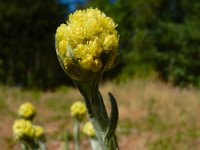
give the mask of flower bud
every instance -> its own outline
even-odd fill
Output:
[[[56,51],[61,64],[63,68],[69,76],[73,79],[79,79],[83,72],[87,71],[95,73],[102,72],[115,66],[119,57],[119,53],[117,49],[119,41],[119,35],[115,29],[116,25],[112,19],[112,18],[108,17],[98,9],[89,8],[85,10],[78,10],[72,14],[69,15],[69,19],[66,24],[61,24],[57,29],[55,37],[56,39]]]
[[[36,138],[40,138],[44,136],[44,131],[43,127],[36,125],[38,126],[34,126],[35,130],[35,136]]]
[[[16,138],[17,139],[23,139],[25,140],[27,138],[34,138],[35,132],[35,130],[34,129],[31,121],[23,119],[18,119],[17,121],[16,119],[13,125],[13,131],[14,135]]]
[[[22,104],[19,109],[18,111],[18,115],[23,118],[25,119],[32,120],[36,113],[35,107],[31,104],[33,103],[27,102],[23,104]]]
[[[83,121],[84,116],[85,116],[87,111],[86,107],[84,103],[80,101],[76,101],[78,102],[74,102],[71,106],[70,108],[71,112],[71,115],[77,119],[81,121],[82,119]]]
[[[91,122],[86,122],[88,123],[85,123],[82,130],[84,134],[90,137],[94,137],[95,136],[95,132],[93,126]]]

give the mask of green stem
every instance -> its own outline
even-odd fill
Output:
[[[90,144],[93,150],[102,150],[96,138],[90,138]]]
[[[76,120],[73,122],[75,122],[74,127],[74,140],[75,144],[74,142],[75,146],[75,150],[80,150],[80,130],[79,129],[80,125],[80,121],[78,119],[74,119]]]
[[[69,144],[68,137],[69,139],[68,135],[69,137],[68,132],[67,130],[64,135],[64,146],[63,150],[69,150]]]
[[[93,76],[92,77],[90,73],[90,78],[80,81],[74,81],[79,90],[84,97],[90,118],[95,129],[97,138],[103,150],[114,150],[119,149],[118,146],[116,137],[114,131],[115,133],[115,128],[109,136],[107,139],[107,134],[106,136],[108,130],[110,131],[109,127],[110,125],[110,120],[107,113],[103,100],[98,88],[99,88],[99,83],[101,76],[102,75],[97,74],[93,74]],[[118,111],[116,119],[118,120]]]
[[[46,147],[45,142],[41,141],[39,141],[39,144],[40,150],[46,150]]]
[[[40,150],[40,147],[37,145],[30,145],[31,150]]]
[[[26,144],[25,143],[21,143],[21,149],[24,150],[28,150],[28,148]]]
[[[22,150],[41,150],[38,142],[36,142],[33,138],[27,137],[22,141],[21,146]]]

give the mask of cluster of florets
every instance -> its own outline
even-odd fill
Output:
[[[81,121],[81,119],[82,121],[85,115],[86,115],[87,111],[86,107],[84,103],[80,101],[77,101],[73,103],[70,108],[71,114],[73,117]]]
[[[112,68],[116,64],[116,60],[118,55],[118,50],[117,50],[119,39],[118,33],[115,29],[116,25],[112,19],[112,18],[108,17],[98,9],[94,9],[90,8],[85,10],[79,10],[69,15],[69,21],[65,24],[61,24],[58,28],[56,32],[56,46],[58,57],[60,57],[61,62],[65,69],[68,69],[71,64],[75,64],[80,68],[84,70],[90,70],[93,72],[97,72],[101,70],[106,69]]]
[[[95,132],[92,124],[89,120],[89,122],[86,122],[84,125],[82,130],[84,134],[85,134],[90,137],[95,137]]]
[[[30,120],[33,119],[34,115],[35,117],[36,112],[35,107],[31,104],[33,103],[27,102],[23,104],[22,104],[19,109],[18,111],[18,115],[22,118]]]
[[[40,126],[33,125],[31,121],[23,119],[18,119],[17,121],[16,119],[13,125],[13,132],[16,139],[25,140],[27,139],[25,138],[30,138],[34,139],[35,138],[39,138],[43,136],[44,134],[44,129]]]
[[[13,126],[13,133],[15,138],[19,140],[26,141],[30,141],[30,139],[34,141],[36,139],[40,139],[44,138],[44,131],[43,127],[42,127],[38,125],[34,125],[32,121],[36,113],[35,107],[30,102],[26,102],[20,106],[18,111],[19,119],[15,120]]]

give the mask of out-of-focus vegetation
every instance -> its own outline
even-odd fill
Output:
[[[157,75],[161,78],[179,85],[186,85],[190,84],[200,86],[200,10],[200,4],[198,0],[181,0],[177,1],[171,0],[149,0],[131,1],[117,0],[111,3],[109,0],[91,0],[85,7],[97,7],[113,18],[118,25],[117,29],[120,35],[120,45],[119,49],[121,53],[121,62],[115,69],[110,72],[106,73],[107,77],[117,76],[118,80],[122,81],[135,76],[145,76]],[[32,1],[10,0],[0,0],[0,82],[13,85],[21,85],[27,87],[34,87],[47,88],[56,86],[70,81],[61,69],[59,65],[55,54],[54,37],[55,31],[58,25],[66,19],[66,8],[55,0],[36,0]]]
[[[61,69],[56,56],[55,51],[55,44],[54,36],[56,29],[60,23],[64,21],[66,16],[65,12],[66,8],[63,6],[58,4],[56,0],[29,0],[23,1],[25,0],[0,0],[0,67],[0,82],[8,84],[29,87],[34,87],[45,88],[54,86],[66,81],[67,77]]]
[[[112,91],[115,96],[117,97],[119,109],[119,122],[117,132],[120,149],[125,150],[200,150],[200,111],[199,106],[200,91],[192,88],[180,88],[154,80],[142,80],[136,79],[125,84],[116,84],[108,82],[101,86],[100,88],[108,109],[110,105],[108,99],[107,91]],[[35,123],[44,127],[47,140],[47,150],[55,150],[62,146],[63,142],[63,135],[68,129],[70,141],[69,144],[71,149],[75,149],[72,147],[73,139],[73,123],[70,114],[70,105],[75,101],[84,99],[77,90],[69,87],[61,87],[54,91],[48,91],[44,92],[31,90],[26,90],[19,88],[12,88],[4,86],[0,86],[0,144],[2,150],[19,150],[20,144],[12,138],[12,125],[17,116],[16,112],[17,112],[20,105],[25,102],[32,102],[36,108],[37,114],[36,113]],[[81,148],[85,150],[89,150],[89,144],[84,136],[81,134],[82,143]]]
[[[172,0],[150,0],[130,1],[118,0],[114,3],[109,5],[109,0],[97,0],[91,1],[90,5],[98,7],[114,18],[114,19],[118,24],[118,29],[120,36],[121,45],[120,49],[122,56],[120,66],[117,67],[121,69],[120,74],[121,79],[134,76],[145,76],[157,73],[161,78],[172,82],[179,85],[193,84],[194,85],[200,85],[200,23],[200,2],[197,0],[180,0],[176,1]]]

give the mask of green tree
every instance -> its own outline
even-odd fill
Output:
[[[55,52],[54,39],[54,35],[57,27],[65,18],[65,9],[62,5],[58,4],[56,0],[25,0],[27,1],[19,0],[0,0],[0,43],[0,82],[13,85],[21,85],[27,87],[38,87],[43,88],[52,87],[63,82],[67,82],[68,80],[61,69],[57,60]]]
[[[155,35],[155,39],[159,39],[155,43],[157,49],[156,64],[156,68],[160,73],[164,79],[171,81],[176,84],[181,85],[185,85],[190,84],[200,86],[200,61],[199,63],[200,55],[200,12],[198,11],[200,8],[200,3],[195,0],[190,1],[186,0],[174,1],[166,1],[166,2],[162,4],[162,8],[165,7],[165,11],[161,10],[161,13],[157,27],[154,31]]]
[[[122,58],[121,62],[117,69],[120,69],[120,77],[125,78],[135,76],[135,75],[144,76],[151,74],[151,72],[156,72],[164,79],[179,85],[193,84],[194,85],[200,85],[200,43],[200,10],[200,3],[196,0],[180,0],[176,1],[172,0],[148,0],[132,1],[116,0],[115,4],[110,4],[108,0],[100,1],[102,0],[96,0],[89,3],[90,6],[98,7],[108,14],[111,15],[118,24],[118,29],[120,36],[121,47],[120,47]]]

